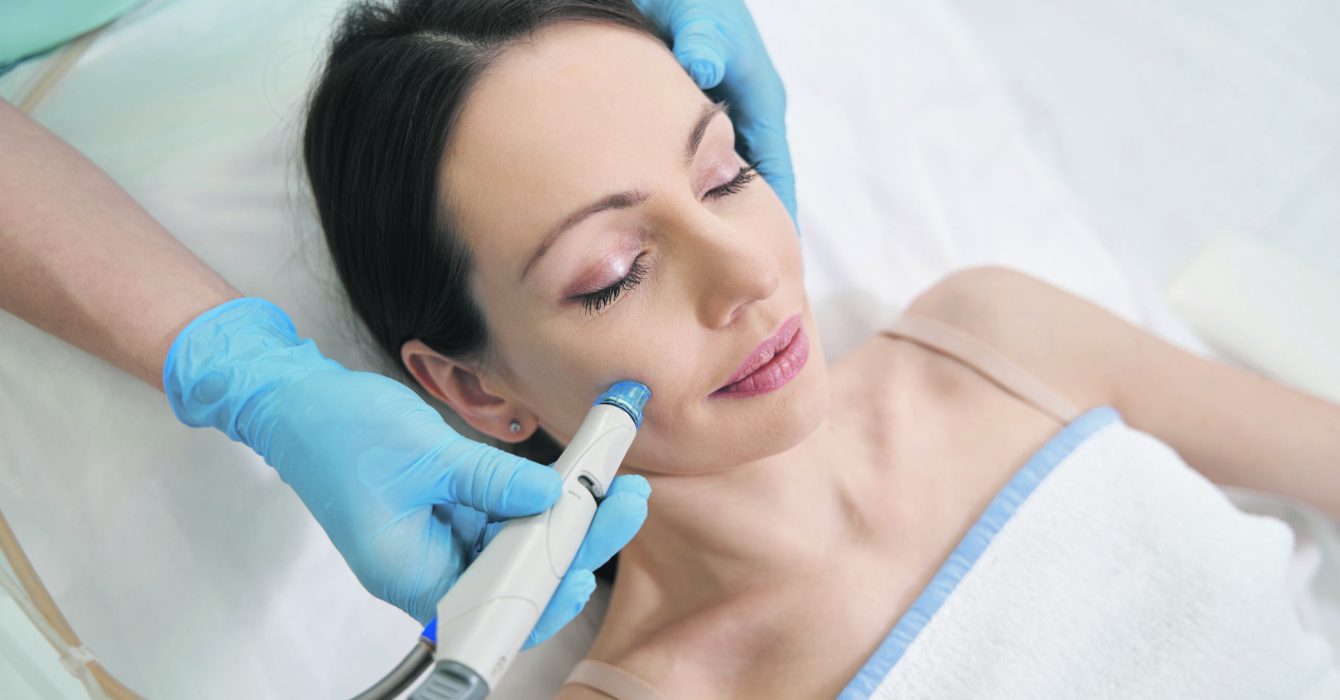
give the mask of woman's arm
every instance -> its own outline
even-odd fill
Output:
[[[162,389],[163,363],[172,339],[199,313],[241,295],[165,230],[105,173],[60,139],[0,99],[0,300],[0,307]]]
[[[1169,344],[1097,306],[1022,273],[989,266],[957,272],[936,286],[936,313],[980,337],[1084,408],[1107,402],[1118,409],[1128,424],[1158,437],[1174,448],[1188,463],[1216,483],[1253,488],[1290,497],[1340,517],[1340,406],[1276,383],[1251,372],[1200,357]]]

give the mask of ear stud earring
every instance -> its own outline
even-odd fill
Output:
[[[514,420],[510,423],[509,428],[510,432],[515,433],[521,432],[522,426],[519,421]]]

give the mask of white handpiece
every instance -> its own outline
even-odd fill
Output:
[[[572,562],[594,518],[598,499],[606,493],[641,424],[642,408],[651,392],[637,382],[619,382],[601,395],[554,466],[564,482],[558,502],[545,513],[509,521],[439,602],[437,613],[436,667],[428,681],[411,695],[411,700],[450,700],[483,698],[496,686],[520,650]]]

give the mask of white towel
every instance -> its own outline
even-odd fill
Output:
[[[1239,512],[1220,491],[1159,440],[1125,425],[1114,410],[1104,407],[1088,411],[1049,442],[1005,487],[842,697],[905,700],[912,698],[1245,698],[1340,698],[1340,674],[1332,667],[1328,644],[1300,626],[1287,585],[1294,534],[1281,520]]]

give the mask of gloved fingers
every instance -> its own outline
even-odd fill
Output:
[[[686,21],[674,27],[673,53],[701,89],[708,90],[716,87],[726,75],[727,60],[730,50],[727,37],[716,20],[704,11],[686,17]]]
[[[546,640],[565,626],[579,613],[595,590],[596,582],[592,571],[584,569],[571,569],[563,578],[546,608],[542,613],[522,649],[528,649]]]
[[[722,84],[713,94],[726,100],[730,106],[730,115],[738,137],[738,149],[746,160],[753,162],[781,200],[794,220],[796,216],[795,183],[785,123],[786,96],[784,87],[768,61],[763,56],[761,74],[748,74],[738,65],[732,63]]]
[[[731,51],[727,42],[730,34],[723,22],[729,24],[731,17],[749,16],[739,0],[634,0],[640,11],[656,24],[662,32],[671,36],[673,53],[702,90],[706,90],[717,86],[724,76]]]
[[[447,449],[436,457],[437,466],[441,471],[440,492],[436,494],[440,502],[460,504],[483,512],[492,520],[531,515],[544,511],[556,503],[561,491],[561,479],[552,469],[488,446],[460,438],[451,448],[464,444],[466,449]]]
[[[458,506],[445,505],[433,507],[433,513],[439,524],[444,521],[453,539],[460,543],[468,561],[472,559],[482,547],[487,523],[485,516],[478,511],[469,508]]]
[[[506,521],[489,522],[485,527],[480,542],[480,547],[475,552],[475,556],[487,546],[497,534],[507,523]]]
[[[472,541],[460,536],[457,531],[463,527],[482,532],[485,524],[483,515],[467,508],[439,506],[431,509],[431,523],[425,527],[420,523],[421,538],[410,539],[394,538],[400,541],[383,543],[382,552],[388,556],[400,550],[401,557],[379,561],[375,566],[387,595],[377,595],[404,610],[422,624],[435,615],[438,603],[473,559]]]
[[[647,514],[647,501],[651,488],[646,479],[637,475],[623,475],[615,478],[598,509],[585,538],[574,559],[570,570],[588,569],[593,571],[603,565],[633,538],[644,522]]]
[[[714,90],[714,95],[726,99],[731,107],[731,116],[741,140],[741,150],[747,160],[756,163],[759,171],[772,187],[794,220],[796,216],[795,184],[785,125],[786,96],[784,87],[772,64],[747,8],[733,7],[731,3],[705,3],[680,9],[674,17],[674,53],[702,90]]]
[[[447,513],[445,521],[453,538],[460,546],[467,564],[477,556],[496,533],[496,529],[504,522],[489,523],[485,514],[474,509],[461,506],[435,506],[434,513]],[[437,520],[442,521],[440,515]]]
[[[746,160],[751,160],[777,195],[795,222],[797,213],[794,175],[784,123],[759,123],[739,128]]]
[[[755,163],[795,221],[797,217],[795,183],[785,127],[786,92],[772,64],[749,10],[741,0],[637,0],[640,10],[673,36],[673,53],[702,90],[713,90],[713,96],[728,100],[745,159]]]

